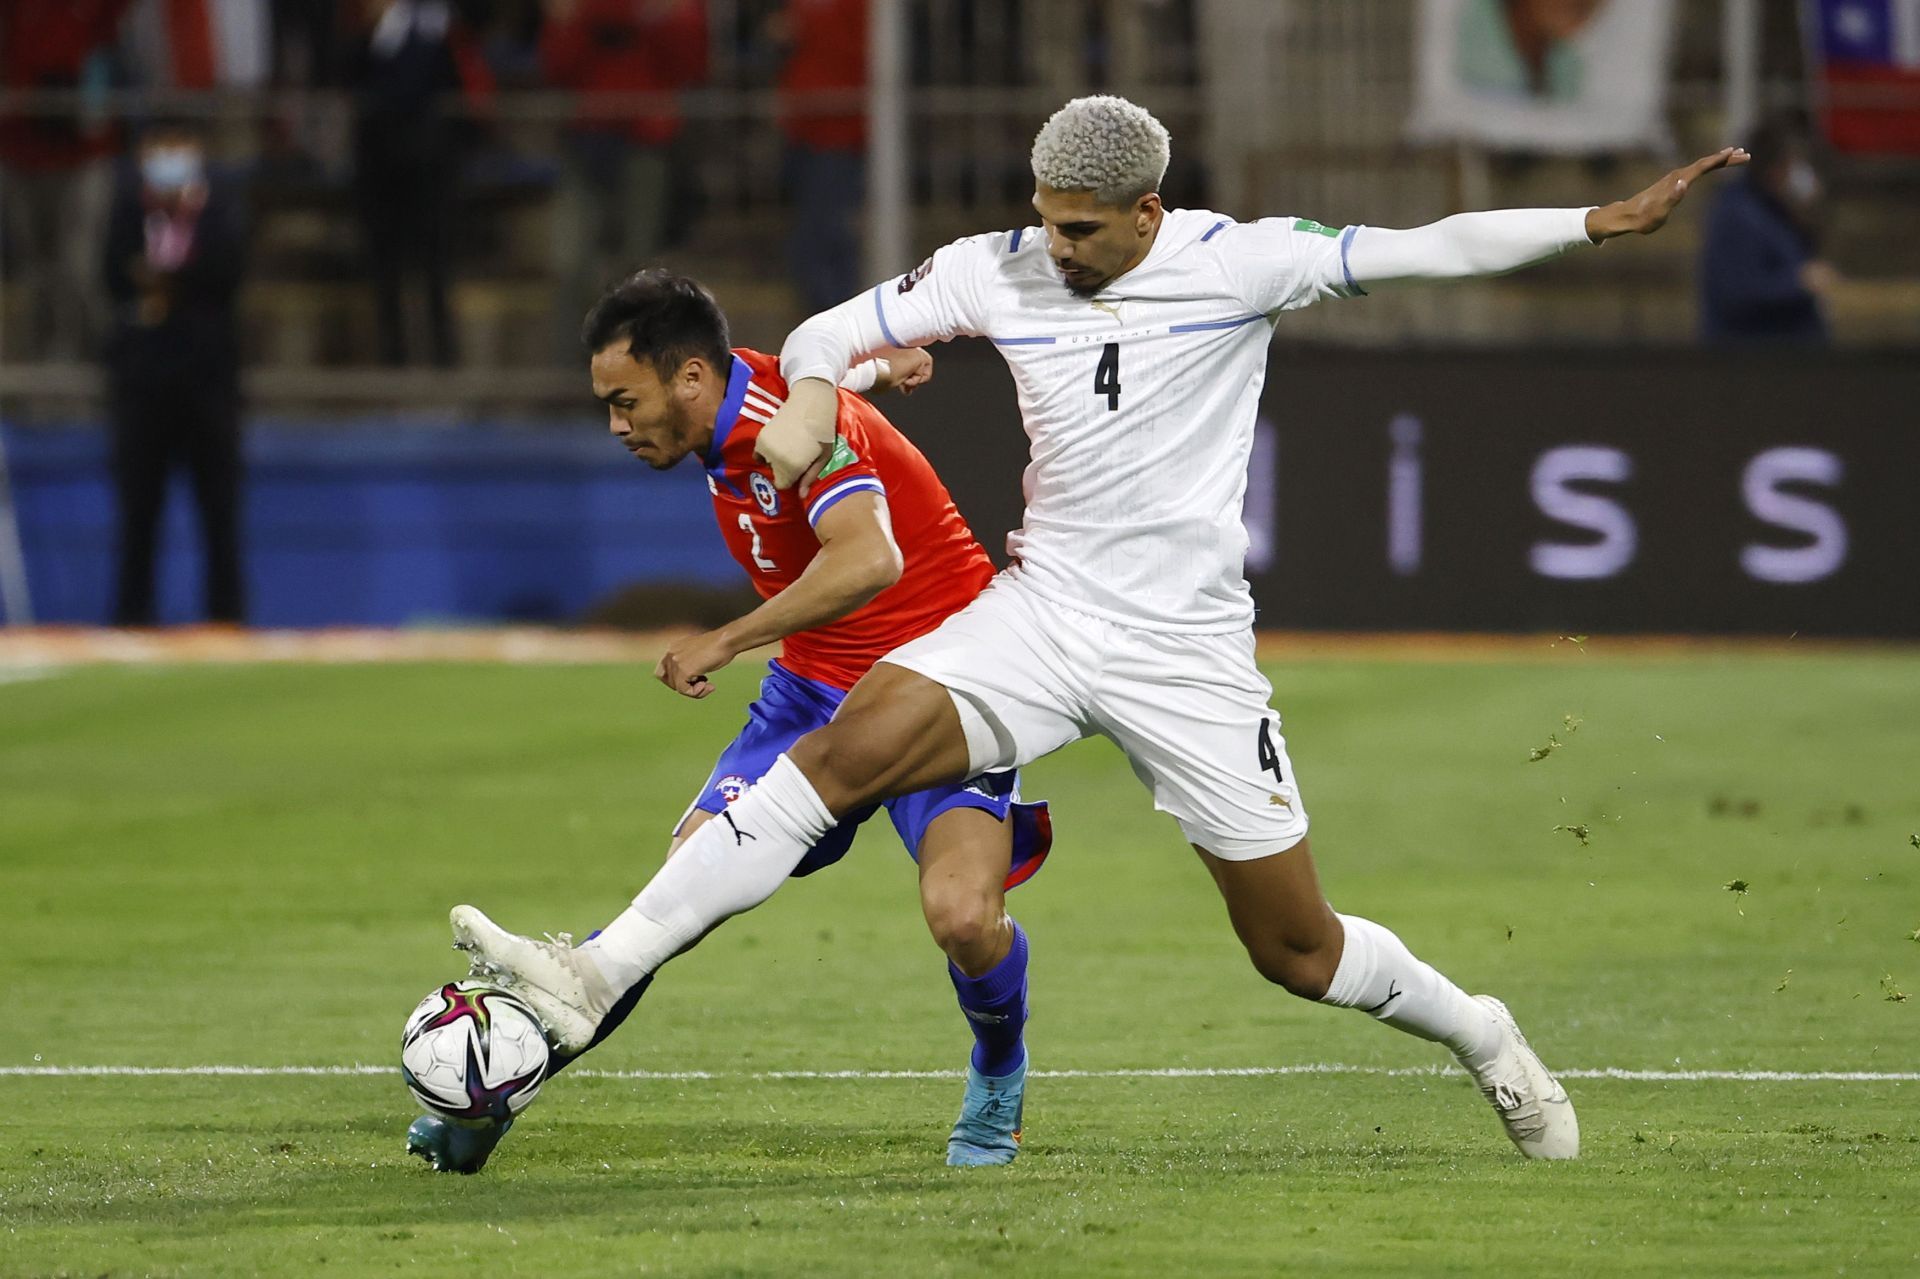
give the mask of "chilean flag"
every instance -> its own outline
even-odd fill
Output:
[[[1819,77],[1826,133],[1834,148],[1843,152],[1920,154],[1920,0],[1809,0],[1809,23]]]

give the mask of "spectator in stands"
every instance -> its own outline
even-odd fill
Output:
[[[109,391],[120,520],[118,591],[113,615],[118,626],[153,625],[155,547],[170,471],[183,464],[193,483],[206,559],[205,606],[209,620],[238,624],[245,617],[240,538],[241,448],[236,294],[243,274],[245,239],[242,193],[207,166],[204,143],[194,127],[156,123],[142,136],[137,168],[123,176],[115,193],[106,241],[104,272],[117,317],[108,350]]]
[[[354,146],[357,199],[365,247],[376,291],[381,359],[394,366],[407,362],[405,291],[410,278],[418,273],[428,312],[429,352],[434,364],[450,367],[456,359],[449,300],[453,200],[461,174],[462,127],[443,107],[447,97],[463,91],[472,105],[483,103],[492,93],[491,75],[448,0],[362,0],[364,37],[355,43],[349,77],[357,95]]]
[[[1700,262],[1700,336],[1708,343],[1791,342],[1821,345],[1830,339],[1823,304],[1839,276],[1819,255],[1818,233],[1823,191],[1809,131],[1799,119],[1782,118],[1764,124],[1750,146],[1754,161],[1742,179],[1721,189],[1709,214]]]
[[[546,0],[540,50],[542,71],[550,85],[580,94],[579,112],[560,140],[561,179],[552,216],[552,259],[558,291],[553,339],[563,359],[578,359],[578,324],[610,278],[650,263],[666,242],[681,178],[674,170],[674,145],[683,123],[669,102],[637,110],[619,98],[632,94],[669,94],[706,79],[708,25],[702,0]]]
[[[782,95],[781,126],[787,142],[786,167],[795,203],[787,250],[790,271],[808,314],[829,309],[857,291],[861,281],[857,228],[865,181],[865,106],[868,3],[864,0],[789,0],[775,21],[774,36],[786,53],[778,84]]]
[[[11,260],[30,301],[29,321],[14,339],[15,353],[28,358],[92,358],[101,306],[95,259],[112,193],[111,157],[119,147],[119,133],[112,119],[71,102],[50,114],[35,105],[0,117],[0,209]],[[129,0],[5,0],[0,5],[0,86],[7,90],[73,92],[108,88],[110,49]]]

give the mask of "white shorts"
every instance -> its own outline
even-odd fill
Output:
[[[1020,767],[1086,735],[1105,734],[1125,753],[1135,773],[1151,790],[1155,808],[1173,815],[1189,842],[1227,860],[1249,860],[1290,849],[1307,834],[1308,821],[1266,680],[1255,664],[1252,631],[1199,635],[1148,631],[1111,622],[1056,605],[1003,572],[970,604],[933,631],[890,652],[883,660],[923,675],[949,689],[967,736],[970,774]]]

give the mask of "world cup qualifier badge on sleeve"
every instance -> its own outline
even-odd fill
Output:
[[[848,442],[845,435],[838,435],[825,465],[818,478],[823,480],[850,465],[857,463],[860,459],[859,455]]]
[[[930,256],[919,265],[901,278],[897,286],[897,294],[903,295],[909,292],[923,279],[931,272],[934,264],[934,258]]]

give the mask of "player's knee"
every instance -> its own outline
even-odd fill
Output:
[[[1300,998],[1317,1001],[1323,999],[1331,985],[1339,957],[1337,948],[1329,946],[1299,946],[1276,942],[1248,948],[1249,958],[1261,976]]]
[[[985,901],[977,897],[949,896],[922,901],[929,930],[936,944],[951,956],[955,951],[967,952],[975,949],[987,938],[993,919]]]
[[[940,888],[923,887],[922,904],[929,930],[936,944],[951,958],[964,969],[968,960],[976,956],[991,943],[1001,927],[1004,914],[1003,904],[997,896],[973,890],[947,886]]]
[[[790,758],[815,784],[825,799],[829,789],[855,802],[862,801],[884,773],[889,759],[884,753],[875,749],[873,735],[861,732],[858,720],[836,721],[801,738],[789,751]]]

